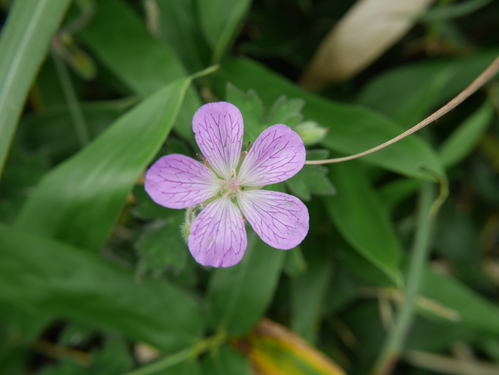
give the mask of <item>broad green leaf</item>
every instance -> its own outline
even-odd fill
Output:
[[[336,103],[304,91],[284,78],[254,62],[248,59],[238,58],[225,63],[216,75],[216,90],[222,97],[226,82],[230,82],[243,90],[253,89],[257,92],[265,105],[270,105],[281,96],[285,95],[290,98],[299,98],[304,99],[306,103],[302,112],[306,119],[316,121],[321,125],[329,128],[329,132],[321,144],[329,149],[348,155],[363,151],[380,144],[402,133],[403,129],[394,122],[368,110],[347,104]],[[425,179],[434,179],[435,175],[444,176],[444,171],[436,154],[428,145],[417,136],[411,136],[389,147],[363,158],[366,161],[390,170],[414,177]],[[431,175],[422,169],[422,166],[432,171]]]
[[[437,301],[444,306],[457,312],[459,319],[456,324],[472,328],[485,334],[499,335],[499,306],[487,300],[455,279],[438,273],[428,268],[425,270],[421,292],[424,296]]]
[[[234,40],[240,24],[248,11],[251,4],[251,0],[197,0],[198,18],[205,38],[212,48],[212,62],[216,63],[219,62],[223,54],[232,40]]]
[[[218,351],[212,352],[210,356],[206,357],[203,363],[203,375],[228,375],[232,374],[243,375],[249,375],[251,374],[248,360],[241,354],[226,346],[222,346]]]
[[[285,182],[293,193],[303,200],[307,201],[311,199],[311,194],[326,196],[335,194],[335,190],[331,182],[327,176],[328,169],[322,166],[309,165],[305,165],[298,174],[297,174]]]
[[[290,281],[291,293],[291,328],[299,335],[310,343],[315,343],[318,329],[320,329],[323,310],[325,305],[325,299],[332,276],[332,265],[324,251],[315,248],[305,252],[305,257],[307,268],[304,273],[294,278]]]
[[[285,251],[272,248],[262,241],[253,233],[248,236],[248,248],[241,262],[233,267],[222,269],[217,269],[212,275],[208,288],[208,319],[211,326],[225,329],[232,334],[243,334],[253,327],[263,314],[270,303],[280,275],[285,255]]]
[[[464,58],[437,60],[430,60],[411,64],[396,68],[376,76],[367,84],[359,95],[356,101],[359,104],[375,110],[391,118],[396,118],[402,108],[417,108],[410,103],[418,101],[417,97],[427,92],[432,93],[430,101],[425,101],[423,96],[420,103],[425,104],[425,112],[456,95],[474,80],[494,59],[499,53],[498,49],[477,53]],[[444,85],[437,85],[440,81]],[[436,89],[432,92],[432,86]]]
[[[389,211],[393,211],[397,206],[405,200],[417,193],[421,185],[421,181],[412,179],[404,178],[400,178],[385,184],[378,189],[378,194],[384,205]]]
[[[0,166],[0,178],[4,167],[12,139],[14,135],[16,126],[29,90],[48,50],[51,39],[60,23],[70,2],[69,0],[25,0],[15,2],[10,10],[6,23],[2,30],[0,41]]]
[[[439,151],[442,162],[443,165],[448,168],[458,163],[466,157],[477,145],[496,116],[495,107],[488,101],[470,116],[464,120],[462,124],[451,134],[441,146]]]
[[[91,22],[79,35],[88,48],[94,53],[102,63],[134,92],[143,97],[149,95],[158,89],[178,78],[186,76],[186,71],[175,54],[166,45],[149,34],[144,24],[140,19],[125,2],[117,0],[99,0],[96,7],[96,12]],[[195,111],[200,107],[201,103],[194,89],[190,88],[187,92],[176,123],[175,129],[179,134],[187,139],[192,138],[191,122]]]
[[[141,283],[135,282],[133,271],[117,266],[83,250],[16,228],[0,225],[0,300],[27,309],[35,309],[40,312],[68,318],[109,330],[121,332],[134,339],[144,341],[163,350],[173,350],[188,346],[197,340],[202,332],[202,318],[200,308],[193,298],[166,282],[144,278]]]
[[[399,266],[401,255],[400,244],[387,212],[370,185],[360,162],[349,162],[329,165],[330,172],[329,176],[337,190],[337,195],[324,199],[326,208],[337,229],[349,244],[366,259],[382,271],[397,285],[402,285],[402,279]]]
[[[25,152],[16,138],[13,143],[11,149],[10,154],[5,167],[2,183],[0,185],[0,221],[6,223],[12,223],[16,218],[29,194],[30,190],[42,179],[44,175],[49,169],[50,164],[46,155],[43,151],[33,152]]]
[[[208,64],[210,57],[210,51],[202,35],[196,12],[197,0],[154,0],[158,8],[157,20],[159,25],[159,37],[172,48],[190,73],[204,69]]]
[[[17,226],[80,247],[96,251],[100,248],[110,234],[121,209],[136,180],[160,148],[172,127],[190,81],[186,78],[174,82],[152,95],[121,117],[95,140],[80,152],[47,174],[25,205],[17,220]]]

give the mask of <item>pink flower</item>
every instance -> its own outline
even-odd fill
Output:
[[[204,164],[184,155],[174,154],[163,156],[146,172],[145,189],[155,202],[168,208],[181,209],[199,205],[204,208],[192,223],[187,243],[190,251],[198,263],[215,267],[227,267],[237,264],[242,258],[247,246],[245,218],[264,242],[278,249],[290,249],[301,243],[309,230],[309,215],[306,207],[298,198],[284,193],[262,190],[265,185],[274,184],[288,179],[301,170],[305,161],[305,147],[298,134],[285,125],[274,125],[266,129],[256,140],[247,154],[242,152],[243,120],[238,107],[226,102],[204,104],[193,117],[193,129],[196,140],[206,160]]]

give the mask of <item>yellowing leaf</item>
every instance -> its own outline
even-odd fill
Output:
[[[252,332],[241,338],[233,340],[232,343],[236,348],[248,357],[251,363],[253,374],[264,375],[347,375],[342,369],[330,359],[315,348],[311,346],[289,329],[267,319],[263,319]]]

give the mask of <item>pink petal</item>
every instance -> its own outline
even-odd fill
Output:
[[[169,208],[177,209],[181,209],[196,205],[214,196],[218,191],[220,186],[214,173],[207,167],[201,163],[189,157],[179,154],[171,154],[162,157],[150,167],[146,174],[145,181],[145,190],[156,203]]]
[[[290,178],[300,171],[304,165],[306,153],[304,144],[299,135],[287,126],[278,124],[267,128],[257,139],[251,148],[243,162],[238,176],[243,182],[245,186],[263,186],[276,183],[281,182]]]
[[[230,198],[221,198],[212,202],[197,216],[192,225],[190,234],[188,240],[188,246],[191,253],[197,262],[205,266],[222,267],[228,267],[237,264],[242,258],[247,246],[247,237],[241,212],[231,200]]]
[[[307,207],[296,197],[284,193],[262,190],[252,190],[243,192],[244,198],[238,197],[238,202],[245,217],[262,240],[271,246],[280,249],[286,250],[294,247],[301,243],[307,234],[309,229],[309,216]]]
[[[232,177],[232,170],[237,167],[241,152],[243,132],[243,118],[238,108],[231,104],[226,102],[207,103],[199,108],[195,114],[193,120],[193,130],[195,134],[195,138],[204,156],[217,174],[227,180]]]

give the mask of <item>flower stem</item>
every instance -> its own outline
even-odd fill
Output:
[[[225,333],[221,331],[208,338],[199,341],[192,346],[171,355],[135,370],[127,373],[124,375],[151,375],[174,366],[185,361],[194,359],[208,350],[216,348],[226,341],[226,337]]]
[[[405,132],[386,142],[375,147],[357,154],[344,157],[322,160],[317,160],[307,161],[304,163],[310,165],[315,164],[326,164],[342,162],[359,158],[366,155],[376,152],[414,133],[440,118],[452,110],[459,105],[466,99],[474,93],[499,72],[499,57],[497,57],[486,70],[475,79],[471,84],[445,105],[422,121]]]
[[[419,291],[422,278],[424,271],[424,267],[428,257],[432,232],[433,222],[435,215],[435,208],[433,204],[436,198],[436,194],[434,186],[430,183],[424,183],[422,187],[418,204],[419,210],[417,221],[417,227],[412,251],[411,255],[406,288],[403,303],[397,316],[394,329],[390,332],[376,361],[372,375],[387,375],[391,373],[399,357],[405,342],[408,333],[414,319],[415,307],[415,301]]]
[[[67,68],[64,61],[59,56],[57,53],[53,51],[52,56],[56,66],[57,73],[59,77],[67,103],[69,107],[70,113],[74,123],[78,139],[81,147],[83,148],[89,143],[90,139],[89,133],[79,103]]]

